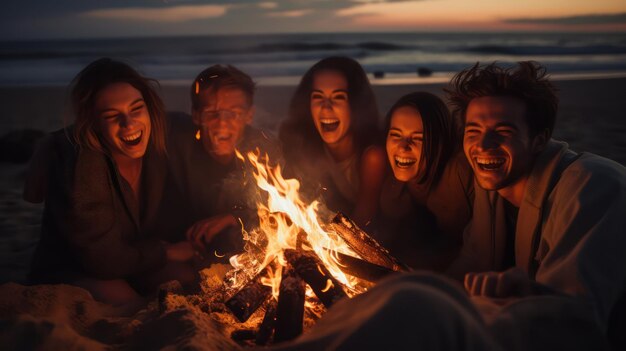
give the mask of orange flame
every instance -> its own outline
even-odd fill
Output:
[[[307,204],[299,197],[300,184],[296,179],[283,179],[280,165],[270,166],[268,155],[260,159],[258,149],[257,153],[251,152],[247,153],[247,159],[253,167],[253,175],[259,188],[267,192],[267,203],[257,203],[259,227],[249,233],[242,229],[242,234],[246,243],[246,253],[231,257],[230,262],[238,272],[232,275],[230,281],[232,288],[238,288],[264,268],[275,261],[281,266],[287,265],[282,250],[291,249],[313,250],[334,278],[347,287],[349,296],[365,291],[357,278],[344,274],[337,256],[337,252],[359,257],[330,227],[320,223],[318,211],[319,205],[318,201]],[[262,280],[263,285],[271,286],[275,299],[278,295],[282,268],[270,273],[269,277]],[[298,234],[303,235],[307,242],[302,248],[298,247]],[[329,278],[324,292],[334,286]],[[244,156],[237,151],[236,154],[239,159],[245,162]],[[318,270],[323,273],[318,265]]]

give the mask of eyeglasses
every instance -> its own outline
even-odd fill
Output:
[[[211,111],[202,111],[200,115],[202,122],[210,122],[215,121],[219,119],[223,119],[226,121],[232,121],[241,118],[245,112],[244,111],[226,110],[215,110]]]

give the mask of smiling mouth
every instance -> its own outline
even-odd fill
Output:
[[[417,159],[413,158],[404,157],[394,156],[395,165],[399,168],[409,168],[414,165],[417,161]]]
[[[126,144],[130,146],[135,146],[139,144],[141,142],[143,134],[143,131],[139,131],[135,133],[127,136],[121,136],[120,139]]]
[[[220,133],[222,134],[217,134],[213,136],[214,143],[217,144],[223,143],[230,142],[233,136],[232,134],[228,133]]]
[[[507,159],[500,157],[476,157],[475,160],[476,163],[481,170],[488,171],[496,171],[501,169],[505,163]]]
[[[320,121],[321,127],[324,132],[331,132],[337,130],[339,126],[340,122],[338,119],[323,118],[325,119],[320,119]]]

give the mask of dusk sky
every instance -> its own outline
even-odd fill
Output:
[[[549,31],[626,31],[626,0],[527,0],[523,1],[489,0],[280,0],[273,1],[253,0],[30,0],[13,1],[8,0],[3,3],[0,13],[0,40],[52,38],[121,37],[176,35],[208,35],[215,34],[385,31],[492,31],[528,30]]]

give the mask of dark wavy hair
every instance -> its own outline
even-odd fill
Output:
[[[141,93],[149,112],[151,123],[151,133],[149,141],[156,152],[162,156],[166,154],[166,130],[165,109],[162,101],[153,86],[159,86],[157,81],[143,76],[130,66],[125,63],[108,58],[101,58],[89,64],[73,79],[71,86],[70,101],[75,119],[71,136],[77,146],[106,153],[107,151],[100,140],[96,126],[97,116],[95,112],[95,100],[98,93],[107,86],[114,83],[128,83]]]
[[[464,120],[468,105],[472,99],[487,96],[506,96],[520,99],[526,104],[526,120],[532,137],[547,129],[551,137],[554,128],[558,106],[558,99],[555,88],[548,78],[545,66],[533,61],[523,61],[510,68],[499,67],[496,62],[486,65],[481,65],[477,63],[472,67],[462,71],[453,78],[448,88],[444,89],[448,96],[454,114]]]
[[[240,89],[246,94],[247,101],[250,106],[254,104],[254,96],[256,85],[250,76],[235,67],[231,65],[221,65],[217,64],[209,67],[198,74],[191,86],[190,95],[191,95],[192,109],[195,110],[199,108],[199,102],[198,93],[203,90],[208,89],[212,89],[216,91],[223,87],[235,88]]]
[[[419,112],[421,116],[423,125],[423,138],[421,158],[418,166],[419,172],[417,176],[420,184],[424,183],[435,184],[440,179],[446,165],[452,156],[459,148],[461,138],[458,127],[444,102],[438,96],[425,92],[413,92],[402,97],[391,107],[386,116],[385,123],[385,134],[388,135],[393,114],[398,108],[410,106]]]
[[[287,119],[281,125],[279,131],[279,138],[283,145],[286,154],[295,153],[299,150],[305,149],[315,152],[323,152],[323,142],[314,124],[310,108],[310,98],[314,77],[318,72],[327,70],[339,72],[346,78],[348,85],[348,98],[351,114],[351,128],[357,149],[360,153],[368,144],[379,143],[378,116],[378,108],[374,94],[366,74],[360,64],[352,58],[335,56],[323,59],[311,67],[302,78],[291,100]]]

